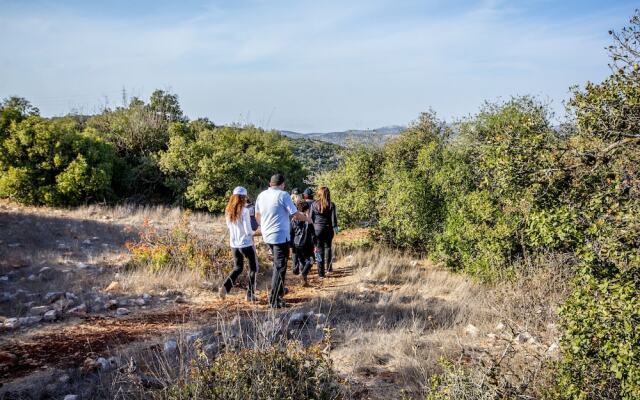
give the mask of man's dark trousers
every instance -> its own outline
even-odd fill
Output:
[[[288,242],[278,244],[269,244],[273,254],[273,262],[272,285],[269,301],[272,306],[278,306],[278,304],[284,295],[285,280],[286,270],[288,262],[290,244]]]

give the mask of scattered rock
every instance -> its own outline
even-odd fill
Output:
[[[38,281],[39,277],[34,274],[32,274],[27,277],[27,280],[32,282],[37,281]]]
[[[547,354],[553,355],[551,354],[556,354],[560,351],[558,343],[555,342],[551,344],[551,345],[547,350]]]
[[[116,315],[121,316],[127,315],[131,313],[130,312],[127,308],[121,307],[116,309]]]
[[[83,270],[88,268],[88,265],[82,262],[78,262],[76,265],[77,269]]]
[[[203,333],[201,332],[196,332],[189,334],[186,336],[186,340],[187,344],[191,345],[192,344],[197,340],[202,338],[203,337]]]
[[[465,327],[464,332],[465,334],[472,337],[477,337],[479,333],[479,329],[473,325],[471,324],[469,324]]]
[[[516,338],[517,342],[521,344],[530,343],[534,343],[535,341],[535,339],[527,332],[522,332],[518,334]]]
[[[46,281],[50,281],[54,279],[57,273],[57,271],[49,267],[44,267],[39,270],[39,271],[38,275],[41,280]]]
[[[500,322],[501,323],[498,323],[494,329],[497,331],[501,331],[505,329],[505,325],[504,324]]]
[[[78,299],[78,298],[75,294],[70,292],[66,292],[65,294],[65,298],[68,300],[77,301]]]
[[[0,293],[0,303],[10,302],[13,298],[13,296],[8,292],[2,292],[4,293]]]
[[[112,281],[105,289],[106,292],[110,292],[119,291],[121,287],[120,283],[117,281]]]
[[[83,303],[78,306],[70,309],[68,311],[69,314],[73,314],[77,315],[86,314],[87,310],[87,307],[85,303]]]
[[[4,276],[0,276],[0,281],[9,281],[9,276],[5,275]]]
[[[59,312],[56,310],[48,310],[44,315],[44,320],[47,321],[52,322],[59,318]]]
[[[185,297],[179,295],[175,298],[174,302],[180,304],[187,303],[187,301]]]
[[[10,248],[16,248],[21,246],[21,244],[19,243],[11,243],[7,245]]]
[[[315,316],[317,323],[322,324],[324,324],[325,323],[327,318],[325,314],[321,313],[316,313]]]
[[[137,299],[135,299],[134,304],[138,306],[142,306],[146,305],[146,303],[145,299],[141,298]]]
[[[20,325],[19,319],[17,318],[8,318],[4,321],[3,325],[5,328],[14,329],[18,328]]]
[[[72,305],[73,305],[74,301],[63,298],[64,299],[60,299],[53,303],[53,308],[56,310],[61,313],[62,312]]]
[[[65,293],[63,292],[49,292],[45,295],[44,300],[46,302],[52,303],[54,302],[65,297]]]
[[[172,353],[176,351],[177,349],[177,341],[172,339],[165,342],[163,348],[165,353]]]
[[[77,400],[79,399],[78,395],[73,394],[69,394],[64,397],[64,400]]]
[[[149,300],[153,297],[150,294],[146,293],[142,295],[142,298],[145,300]]]
[[[65,374],[63,374],[58,378],[58,382],[62,383],[60,384],[65,384],[69,382],[70,378],[69,375]]]
[[[291,315],[291,316],[289,320],[289,324],[294,325],[303,325],[307,318],[307,314],[306,314],[302,312],[296,312]]]
[[[82,243],[85,245],[91,245],[91,240],[89,239],[85,239]]]
[[[496,334],[492,333],[490,333],[486,335],[488,339],[489,338],[491,340],[495,340],[497,338]]]
[[[48,311],[50,310],[50,307],[46,306],[38,306],[36,307],[32,307],[29,311],[29,315],[43,315]]]
[[[111,310],[116,309],[118,306],[118,301],[113,299],[112,300],[108,300],[105,305],[105,308]]]
[[[110,369],[110,365],[109,361],[105,358],[104,357],[100,357],[96,359],[96,362],[99,367],[102,371],[106,371]]]

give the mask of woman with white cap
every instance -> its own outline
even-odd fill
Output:
[[[249,268],[248,276],[247,301],[256,301],[255,292],[255,282],[257,270],[257,257],[253,241],[254,231],[252,228],[250,213],[247,207],[247,190],[243,187],[239,186],[234,189],[231,197],[225,210],[226,223],[230,234],[230,244],[234,259],[234,268],[223,284],[219,289],[219,294],[221,298],[225,298],[235,283],[242,271],[245,257],[248,260]]]

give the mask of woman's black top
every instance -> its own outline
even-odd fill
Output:
[[[328,236],[333,237],[334,231],[334,227],[338,226],[336,210],[335,204],[332,202],[329,208],[324,210],[324,211],[320,213],[318,201],[313,203],[311,210],[311,216],[316,234],[319,238]]]

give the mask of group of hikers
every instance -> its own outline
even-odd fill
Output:
[[[285,286],[285,278],[290,253],[292,249],[293,274],[302,276],[304,286],[308,286],[307,276],[316,262],[319,278],[324,279],[326,272],[332,272],[332,242],[335,234],[339,231],[335,204],[331,202],[329,189],[325,186],[318,188],[315,198],[312,190],[308,187],[301,195],[298,189],[294,189],[291,194],[285,191],[285,179],[283,175],[277,174],[271,177],[268,189],[259,194],[254,203],[250,202],[247,190],[243,187],[239,186],[234,189],[225,210],[225,217],[230,236],[230,244],[234,260],[234,268],[218,291],[222,299],[228,294],[243,270],[245,258],[248,263],[247,301],[256,302],[255,288],[258,265],[254,236],[261,234],[264,242],[269,248],[273,261],[273,270],[269,303],[272,308],[281,308],[286,306],[284,297],[288,290]]]

